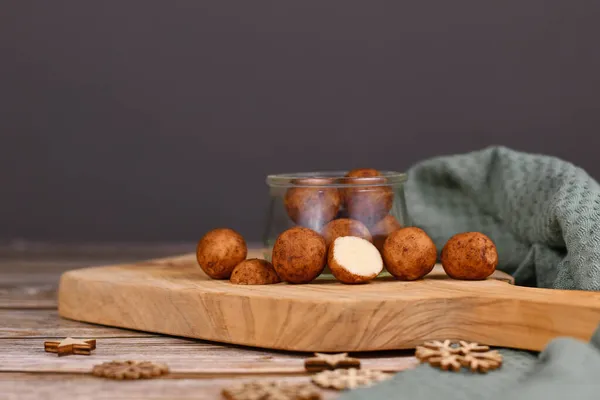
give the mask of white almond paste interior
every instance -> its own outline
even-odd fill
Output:
[[[348,236],[338,238],[334,241],[333,252],[333,257],[337,263],[354,275],[363,276],[370,276],[374,274],[379,274],[383,268],[383,260],[378,250],[373,244],[366,240],[358,237]]]

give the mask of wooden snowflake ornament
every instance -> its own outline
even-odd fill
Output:
[[[438,367],[443,370],[448,371],[459,371],[462,366],[462,356],[455,354],[448,354],[444,355],[436,356],[428,359],[429,364],[435,367]]]
[[[477,343],[473,342],[471,343],[464,341],[459,341],[459,352],[464,355],[477,352],[478,353],[483,352],[487,352],[490,350],[489,346],[481,345]]]
[[[267,381],[265,382],[259,381],[245,383],[231,387],[222,390],[222,395],[228,400],[320,400],[322,397],[317,388],[309,384],[295,384],[273,381]]]
[[[415,356],[423,363],[428,363],[432,366],[448,371],[459,371],[463,367],[468,368],[470,371],[484,373],[499,368],[502,364],[502,356],[497,350],[492,350],[487,346],[461,341],[454,343],[449,340],[442,341],[435,341],[427,342],[416,348]]]
[[[431,341],[423,343],[423,344],[417,348],[427,349],[439,352],[447,353],[452,354],[456,354],[460,352],[460,348],[455,345],[452,341],[448,340],[442,341]]]
[[[168,373],[169,369],[165,364],[146,361],[114,361],[110,362],[107,362],[94,366],[92,372],[93,375],[110,379],[121,380],[125,380],[146,379],[155,378]]]
[[[473,372],[477,372],[486,373],[491,370],[494,370],[500,367],[503,361],[502,356],[499,352],[494,350],[494,351],[470,353],[462,357],[462,366],[469,368]]]
[[[391,375],[377,370],[361,369],[349,368],[351,369],[338,369],[331,371],[324,371],[313,376],[312,378],[312,382],[324,388],[330,388],[338,390],[352,389],[371,386],[377,383],[390,378]]]

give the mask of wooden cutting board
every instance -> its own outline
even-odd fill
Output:
[[[281,284],[260,286],[242,286],[208,278],[197,265],[194,254],[142,262],[136,264],[86,268],[67,272],[61,278],[59,292],[59,312],[61,316],[76,320],[144,331],[266,348],[299,351],[346,352],[412,348],[426,340],[459,339],[512,348],[542,350],[550,339],[560,336],[569,336],[588,341],[600,320],[600,293],[527,288],[514,286],[510,276],[497,271],[492,278],[484,281],[459,281],[448,278],[439,265],[423,281],[403,282],[385,276],[365,285],[342,285],[329,277],[322,277],[310,284],[302,285]]]

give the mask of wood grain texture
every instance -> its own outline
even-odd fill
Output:
[[[197,340],[166,337],[148,337],[140,338],[122,337],[120,338],[101,338],[97,340],[97,347],[90,356],[73,356],[59,357],[55,354],[45,352],[43,343],[50,338],[28,339],[0,339],[0,372],[37,372],[85,373],[90,371],[94,365],[107,361],[118,360],[146,360],[166,363],[174,374],[178,376],[198,377],[231,376],[242,376],[250,374],[263,374],[296,375],[305,373],[304,364],[306,354],[283,352],[276,352],[236,346],[224,345]],[[361,354],[355,355],[362,360],[363,367],[373,368],[389,371],[400,371],[414,366],[417,362],[411,352],[393,351],[388,352]]]
[[[172,379],[169,375],[165,378],[139,381],[113,381],[86,375],[55,374],[6,373],[0,375],[0,393],[4,393],[2,399],[11,400],[70,399],[76,400],[101,399],[121,399],[168,400],[178,399],[185,400],[216,400],[224,398],[220,394],[222,389],[231,385],[259,379],[283,381],[293,383],[309,383],[309,377],[286,377],[265,375],[258,378],[253,377],[204,379]],[[324,400],[330,400],[339,397],[339,392],[328,390],[320,390]]]
[[[68,336],[101,338],[106,337],[142,337],[157,336],[148,333],[79,322],[58,317],[57,310],[41,310],[19,309],[17,310],[0,310],[0,339],[7,338],[64,338]]]
[[[167,399],[218,399],[222,388],[237,382],[259,379],[272,379],[295,382],[309,380],[303,369],[304,354],[262,350],[190,339],[177,338],[73,321],[59,317],[56,311],[56,291],[60,275],[65,271],[86,266],[131,262],[149,257],[181,253],[181,248],[169,245],[151,246],[110,245],[60,246],[39,244],[7,248],[0,245],[0,309],[0,337],[0,398],[5,399]],[[173,372],[164,379],[147,381],[117,382],[88,376],[88,368],[93,364],[123,357],[134,359],[160,359],[170,365]],[[55,355],[43,352],[43,342],[68,336],[98,339],[98,349],[89,356],[71,356],[59,358]],[[413,367],[417,362],[410,352],[393,352],[359,353],[364,366],[394,371]],[[337,398],[338,392],[322,391],[326,399]],[[261,256],[255,251],[251,251],[250,256]]]
[[[267,348],[300,351],[364,351],[412,348],[426,340],[451,338],[476,341],[496,346],[540,350],[552,339],[558,336],[569,336],[588,340],[600,320],[600,293],[550,290],[517,287],[495,279],[480,281],[460,281],[449,279],[439,267],[423,280],[411,282],[380,279],[365,285],[349,286],[325,278],[306,285],[281,284],[261,286],[239,286],[223,281],[209,279],[196,264],[194,254],[133,264],[69,271],[62,276],[59,297],[59,314],[67,318],[152,332]]]
[[[57,307],[56,295],[60,274],[66,271],[82,267],[133,262],[151,257],[163,257],[191,250],[196,246],[192,243],[176,244],[107,244],[69,245],[50,244],[30,242],[16,242],[12,244],[0,244],[0,309],[53,309]]]

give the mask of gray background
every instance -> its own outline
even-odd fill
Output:
[[[250,240],[260,239],[267,200],[266,173],[360,167],[404,170],[421,159],[435,155],[469,151],[497,143],[527,151],[552,154],[574,162],[599,178],[600,78],[600,2],[552,0],[491,1],[473,0],[394,1],[312,0],[293,1],[225,0],[49,1],[2,0],[0,10],[0,239],[71,241],[194,241],[206,230],[219,226],[235,227]]]

